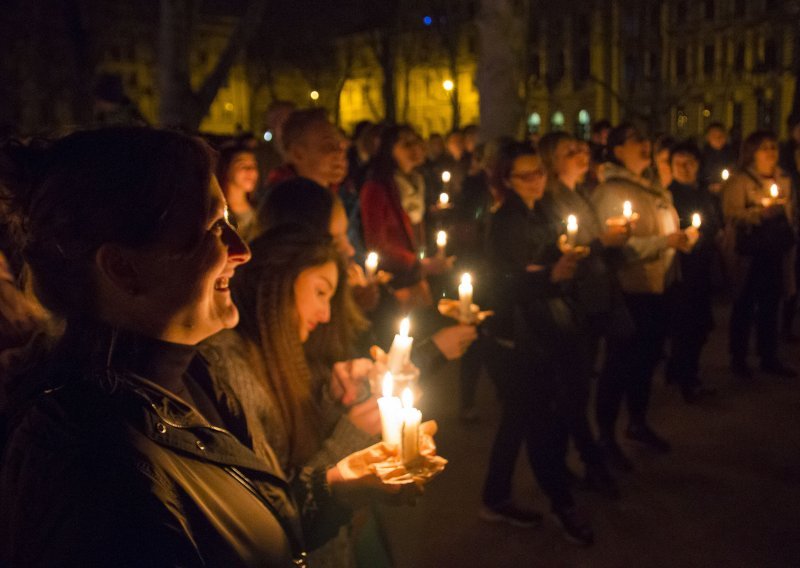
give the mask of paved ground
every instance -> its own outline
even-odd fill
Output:
[[[615,503],[590,493],[577,492],[578,503],[592,518],[596,533],[596,544],[585,550],[565,541],[549,517],[540,529],[526,530],[484,523],[477,518],[480,491],[499,411],[491,386],[484,379],[480,386],[481,424],[466,427],[457,420],[457,389],[455,369],[449,369],[437,384],[426,386],[423,416],[440,422],[439,452],[450,460],[448,468],[431,486],[415,508],[386,510],[385,519],[398,567],[668,567],[800,567],[800,380],[777,380],[760,374],[750,385],[736,382],[728,375],[724,344],[725,310],[720,310],[719,327],[704,354],[703,376],[720,391],[714,400],[694,407],[684,404],[675,390],[657,377],[651,423],[673,443],[673,452],[666,457],[628,446],[638,470],[619,477],[624,499]],[[546,512],[546,504],[538,491],[526,461],[521,459],[516,470],[516,499]],[[786,359],[800,369],[800,347],[786,348]],[[570,462],[579,469],[574,455]]]

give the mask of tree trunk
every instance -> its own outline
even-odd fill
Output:
[[[519,17],[514,13],[512,0],[481,0],[479,16],[477,21],[480,50],[478,64],[477,81],[480,98],[480,133],[482,140],[491,140],[501,136],[516,136],[519,132],[523,114],[518,93],[518,80],[520,65],[519,57],[522,47],[522,25]]]
[[[388,124],[392,124],[396,122],[396,107],[395,62],[395,35],[392,30],[386,30],[381,36],[379,42],[379,49],[380,63],[383,73],[382,94],[384,102],[384,119]]]
[[[449,60],[449,70],[454,89],[449,93],[451,103],[452,115],[451,130],[454,131],[460,128],[460,104],[458,82],[457,51],[457,47],[449,46],[448,52]]]
[[[159,54],[158,64],[159,78],[159,122],[162,127],[193,129],[197,114],[194,94],[191,90],[189,52],[190,41],[188,24],[189,18],[189,10],[186,0],[160,0],[160,17],[158,38]]]

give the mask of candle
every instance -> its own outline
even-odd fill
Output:
[[[450,199],[449,194],[445,192],[441,192],[439,198],[439,207],[444,208],[448,207]]]
[[[384,378],[382,386],[382,397],[378,399],[378,403],[380,412],[382,429],[382,439],[388,445],[395,447],[400,446],[402,439],[402,411],[401,400],[397,397],[393,396],[394,381],[391,373],[387,372]]]
[[[773,183],[770,187],[770,197],[773,199],[777,199],[779,196],[779,189],[777,184]]]
[[[437,234],[436,241],[438,249],[437,252],[440,257],[445,257],[445,251],[447,243],[447,233],[441,229]]]
[[[691,224],[693,228],[699,229],[701,225],[701,217],[699,213],[694,213],[692,216],[692,220]]]
[[[630,219],[631,220],[633,212],[631,202],[626,200],[623,204],[623,215],[629,223]]]
[[[421,412],[413,407],[413,395],[410,388],[405,388],[402,394],[402,426],[401,449],[401,459],[404,464],[408,464],[414,461],[420,456],[419,449],[419,428],[421,421]]]
[[[400,325],[399,334],[395,335],[388,356],[388,365],[389,371],[396,374],[402,371],[403,367],[410,361],[410,355],[413,342],[413,337],[409,337],[410,323],[408,318],[403,318]]]
[[[471,274],[465,273],[461,276],[461,281],[458,287],[459,299],[459,307],[460,319],[462,323],[469,323],[472,318],[472,310],[473,288]]]
[[[578,229],[578,224],[576,216],[572,214],[568,216],[566,225],[567,231],[567,244],[571,247],[575,246]]]
[[[365,263],[366,275],[367,280],[370,281],[374,280],[377,270],[379,259],[377,252],[370,252],[367,256]]]
[[[441,175],[441,177],[443,184],[447,184],[450,182],[451,178],[451,173],[448,171],[443,171]]]
[[[730,174],[728,169],[723,169],[721,173],[721,177],[722,181],[727,181],[729,178]]]

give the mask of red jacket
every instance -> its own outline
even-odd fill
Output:
[[[380,264],[382,269],[395,273],[395,283],[407,279],[400,275],[410,276],[409,273],[418,272],[417,245],[409,217],[403,209],[397,189],[393,183],[389,186],[376,181],[366,181],[360,194],[361,216],[365,243],[368,250],[375,250],[380,256]]]

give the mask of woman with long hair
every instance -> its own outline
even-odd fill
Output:
[[[755,131],[744,140],[737,169],[722,187],[722,206],[728,234],[726,254],[734,282],[734,300],[730,321],[729,345],[732,371],[739,377],[752,378],[752,372],[748,363],[751,330],[755,322],[757,334],[757,345],[763,371],[774,375],[796,377],[796,371],[781,361],[778,352],[778,323],[781,297],[793,295],[795,286],[792,264],[796,238],[791,181],[778,166],[778,147],[776,135],[768,131]]]
[[[212,152],[201,141],[176,133],[139,128],[111,128],[73,134],[44,149],[11,146],[2,152],[3,195],[11,200],[22,253],[32,274],[35,294],[54,317],[64,321],[66,330],[51,349],[35,354],[15,372],[10,431],[0,473],[0,563],[8,566],[91,565],[140,566],[281,566],[306,564],[303,540],[289,486],[276,460],[258,456],[230,433],[214,402],[209,372],[194,346],[220,330],[237,325],[238,313],[228,288],[235,271],[251,254],[228,222],[225,200],[213,175]]]
[[[229,215],[240,236],[247,242],[255,237],[255,209],[252,202],[253,195],[258,186],[259,172],[256,154],[252,149],[240,144],[230,143],[220,148],[216,174],[229,207]]]

